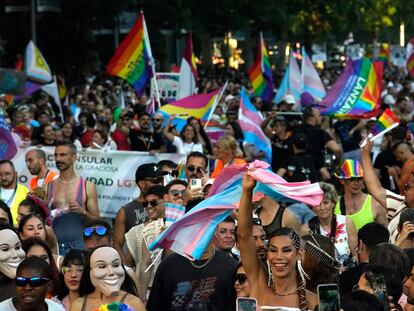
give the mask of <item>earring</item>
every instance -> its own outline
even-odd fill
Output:
[[[271,269],[270,264],[268,260],[266,260],[267,267],[268,273],[268,281],[267,286],[270,287],[273,283],[273,274]]]
[[[298,260],[297,263],[298,272],[299,272],[301,280],[302,280],[303,285],[306,285],[306,281],[305,276],[308,280],[310,279],[309,275],[305,272],[302,266],[301,260]]]

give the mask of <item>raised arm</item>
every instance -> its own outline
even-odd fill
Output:
[[[379,202],[383,208],[387,209],[386,202],[386,189],[383,188],[375,172],[371,159],[370,154],[372,149],[373,143],[369,141],[367,141],[366,145],[360,148],[362,157],[362,164],[364,172],[364,181],[368,191],[375,199],[375,200]]]
[[[171,142],[175,141],[174,140],[174,135],[170,132],[171,124],[172,120],[174,119],[175,115],[170,115],[167,123],[163,130],[163,133],[166,138]]]
[[[257,287],[257,282],[259,278],[260,266],[259,260],[256,253],[256,246],[252,232],[253,224],[252,218],[253,212],[252,197],[253,199],[253,190],[256,184],[256,181],[246,173],[243,177],[242,190],[238,215],[238,223],[237,230],[238,246],[240,251],[242,264],[246,272],[250,284],[254,286],[253,292]]]

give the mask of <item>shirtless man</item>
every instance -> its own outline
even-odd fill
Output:
[[[65,256],[68,251],[73,248],[79,249],[83,249],[83,238],[82,233],[85,220],[94,220],[99,218],[99,212],[96,189],[93,183],[84,179],[83,177],[77,176],[74,167],[77,158],[76,147],[70,143],[61,143],[56,146],[54,157],[56,165],[60,172],[59,178],[48,184],[46,189],[53,222],[52,226],[57,238],[59,246],[59,254]]]

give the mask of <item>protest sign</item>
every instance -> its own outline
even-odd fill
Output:
[[[320,62],[318,61],[326,62],[327,60],[327,49],[326,44],[312,44],[312,54],[311,58],[313,63]]]
[[[131,201],[139,195],[139,190],[136,185],[135,180],[135,172],[137,167],[144,163],[157,162],[166,159],[179,163],[185,160],[185,155],[160,153],[156,155],[150,155],[145,152],[129,152],[119,151],[105,152],[90,150],[92,151],[79,151],[75,169],[77,174],[92,182],[96,185],[101,216],[107,218],[114,218],[120,207]],[[12,160],[18,173],[18,182],[28,186],[29,182],[32,177],[25,164],[25,154],[30,148],[24,149],[20,148],[15,156]],[[43,147],[47,157],[47,164],[50,169],[57,171],[54,159],[54,147]]]
[[[174,101],[178,98],[179,94],[179,73],[156,73],[156,76],[158,87],[160,98],[165,101],[170,102]],[[151,94],[155,95],[156,93],[154,79],[151,79]]]

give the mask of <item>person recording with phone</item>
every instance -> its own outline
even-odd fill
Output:
[[[206,155],[197,151],[195,151],[188,154],[186,161],[185,174],[188,184],[187,190],[185,194],[185,199],[187,210],[194,206],[199,202],[204,199],[204,195],[203,188],[207,183],[209,179],[207,168],[208,164],[208,159]]]
[[[401,212],[400,216],[400,220],[398,226],[398,233],[395,244],[396,245],[403,249],[412,248],[414,247],[414,241],[413,243],[414,235],[414,210],[412,209],[406,209]]]

